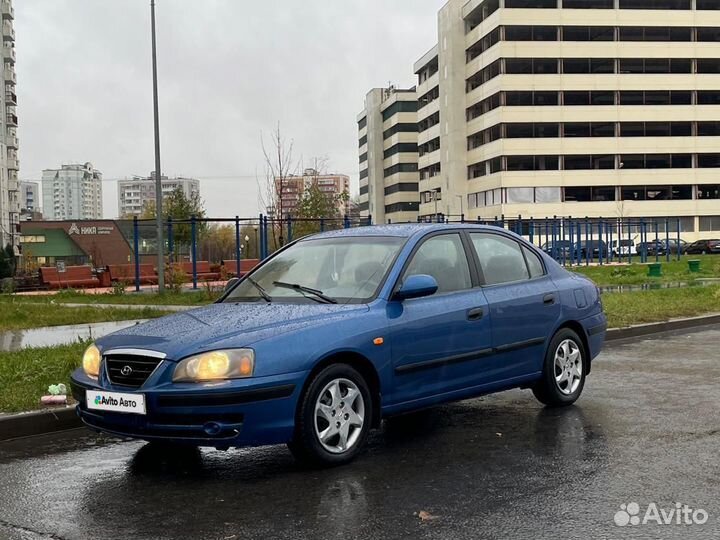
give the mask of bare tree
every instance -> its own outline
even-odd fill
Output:
[[[272,239],[275,246],[282,247],[285,241],[283,233],[283,221],[286,216],[286,210],[283,203],[283,194],[287,186],[288,178],[294,176],[298,172],[299,164],[293,157],[293,141],[284,138],[279,123],[270,136],[270,142],[266,144],[264,136],[261,136],[261,145],[265,162],[265,175],[262,179],[258,176],[259,197],[263,209],[271,218]]]

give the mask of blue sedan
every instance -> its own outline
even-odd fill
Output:
[[[385,417],[513,388],[527,388],[546,406],[571,406],[580,396],[595,357],[601,352],[607,326],[597,287],[584,277],[568,272],[540,250],[518,236],[499,228],[470,225],[410,225],[361,228],[329,232],[297,240],[272,256],[242,280],[234,282],[216,304],[141,324],[100,339],[86,350],[82,367],[71,376],[79,417],[90,429],[157,442],[226,448],[286,443],[297,458],[320,465],[348,462],[360,452],[370,432]]]

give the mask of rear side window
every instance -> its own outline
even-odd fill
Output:
[[[515,241],[500,235],[480,233],[470,233],[472,244],[477,254],[485,280],[485,285],[493,285],[528,280],[530,276],[527,265],[519,244]]]
[[[537,254],[536,254],[525,246],[522,246],[523,253],[525,254],[530,275],[531,278],[535,278],[540,277],[544,275],[544,268],[540,259]]]
[[[446,293],[470,289],[472,285],[467,257],[459,234],[445,234],[432,237],[424,242],[416,252],[405,272],[404,277],[421,274],[433,276],[438,284],[438,293]]]

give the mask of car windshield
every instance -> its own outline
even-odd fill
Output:
[[[284,250],[244,279],[222,302],[228,303],[241,302],[343,303],[363,303],[372,299],[377,293],[406,239],[398,237],[369,237],[341,237],[303,240]]]
[[[625,247],[634,246],[634,242],[629,240],[621,240],[620,242],[620,246]]]

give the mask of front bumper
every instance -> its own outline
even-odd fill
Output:
[[[211,385],[182,385],[134,390],[129,392],[145,395],[147,415],[127,414],[87,409],[86,390],[129,393],[127,388],[101,386],[98,381],[88,378],[81,369],[71,376],[72,395],[78,403],[76,411],[83,423],[91,429],[115,435],[152,441],[162,440],[193,445],[222,448],[286,443],[292,438],[297,401],[306,373],[225,382]]]

